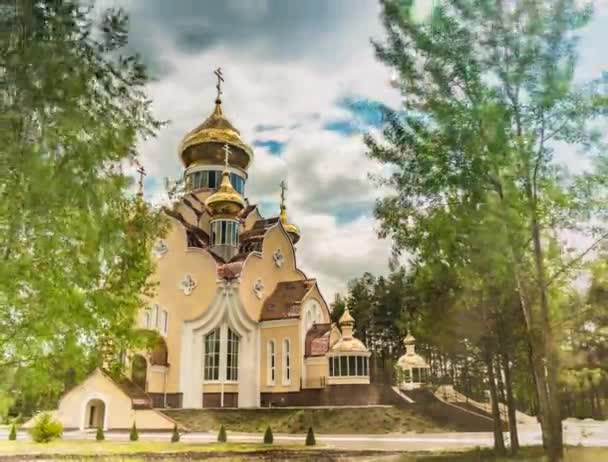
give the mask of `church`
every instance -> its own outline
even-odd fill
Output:
[[[133,420],[142,428],[150,427],[139,414],[165,408],[243,408],[348,403],[354,397],[348,387],[369,385],[369,353],[364,344],[353,336],[355,321],[347,309],[337,324],[331,322],[329,307],[317,282],[298,267],[297,244],[302,237],[299,228],[290,220],[285,202],[285,183],[277,181],[277,193],[281,198],[277,216],[265,218],[247,196],[248,171],[254,159],[254,153],[225,115],[221,99],[222,74],[217,70],[217,95],[212,113],[201,124],[185,135],[178,148],[178,155],[184,167],[182,189],[175,195],[173,205],[164,209],[170,222],[169,232],[152,247],[157,269],[151,278],[157,285],[155,297],[148,300],[138,319],[139,328],[157,331],[161,340],[153,351],[132,352],[127,358],[127,375],[119,382],[100,369],[61,399],[57,415],[67,428],[129,428]],[[174,423],[166,421],[152,426],[169,429]],[[131,401],[130,415],[124,408],[127,398]],[[158,411],[152,421],[165,415]]]

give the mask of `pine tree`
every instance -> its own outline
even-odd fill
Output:
[[[11,426],[11,427],[8,439],[12,441],[15,441],[17,438],[17,432],[16,425],[14,422]]]
[[[101,441],[105,440],[105,435],[102,427],[97,427],[96,435],[96,439],[97,441]]]
[[[129,436],[130,441],[138,441],[139,437],[135,422],[133,422],[132,428],[131,428]]]
[[[219,443],[225,443],[227,440],[227,436],[226,431],[224,425],[221,425],[220,428],[217,439]]]
[[[273,444],[273,434],[270,426],[268,426],[265,432],[264,437],[264,444]]]
[[[312,446],[316,445],[316,442],[314,433],[312,427],[309,427],[306,438],[305,445],[308,446]]]
[[[180,436],[177,425],[175,423],[173,430],[171,438],[171,442],[179,442],[180,440]]]

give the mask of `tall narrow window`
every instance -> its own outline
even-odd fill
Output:
[[[159,311],[160,311],[158,303],[153,306],[152,317],[152,322],[155,328],[158,329],[159,325]]]
[[[205,345],[204,368],[204,380],[219,380],[219,369],[220,347],[220,329],[218,327],[205,336]]]
[[[226,375],[226,380],[231,381],[238,381],[238,364],[239,342],[239,338],[237,334],[230,329],[228,329],[227,344],[227,352]]]
[[[144,315],[144,326],[146,329],[150,329],[151,325],[151,314],[149,310],[145,310]]]
[[[161,323],[161,327],[163,335],[167,335],[168,331],[168,313],[166,310],[162,310]]]
[[[276,358],[275,351],[275,344],[274,340],[269,340],[267,350],[268,360],[267,364],[268,372],[267,370],[268,376],[268,385],[274,385],[275,381],[276,366],[275,362]]]
[[[291,356],[290,339],[283,339],[283,372],[282,374],[283,378],[283,384],[290,384],[291,376],[291,359],[290,354]]]

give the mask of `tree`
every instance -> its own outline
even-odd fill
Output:
[[[15,441],[17,438],[17,433],[16,424],[13,422],[11,426],[11,427],[8,439],[11,441]]]
[[[551,252],[556,235],[568,228],[593,236],[592,249],[607,236],[605,228],[595,222],[606,214],[605,156],[598,131],[591,122],[605,114],[608,104],[601,82],[576,87],[573,82],[576,59],[576,31],[590,20],[591,9],[578,6],[575,0],[532,0],[507,4],[499,0],[449,0],[435,10],[432,25],[416,23],[410,14],[411,1],[383,0],[383,17],[388,35],[386,43],[374,43],[378,58],[398,72],[400,88],[404,98],[404,112],[388,111],[383,143],[367,136],[370,156],[394,167],[393,174],[381,181],[398,191],[378,203],[375,214],[382,224],[381,235],[392,237],[397,249],[406,249],[415,256],[424,240],[440,237],[458,246],[458,221],[449,221],[451,200],[468,203],[471,210],[490,203],[501,228],[497,236],[504,243],[529,343],[545,448],[551,461],[563,460],[563,448],[558,381],[560,366],[555,326],[559,319],[555,290],[577,267],[581,256]],[[582,147],[594,160],[591,170],[575,176],[556,161],[554,155],[556,142]],[[448,210],[440,236],[429,235],[432,212],[443,208]]]
[[[139,58],[122,53],[127,41],[127,18],[122,11],[106,10],[99,19],[77,1],[57,0],[30,1],[18,0],[2,7],[0,61],[0,147],[0,383],[14,379],[44,388],[42,393],[55,396],[64,389],[68,364],[75,378],[81,378],[92,365],[101,361],[98,357],[104,343],[114,346],[116,356],[134,343],[133,325],[144,296],[154,288],[147,282],[153,268],[149,249],[164,227],[161,213],[128,192],[132,182],[121,166],[135,160],[137,140],[152,135],[162,125],[152,117],[144,88],[149,79]]]
[[[138,441],[139,437],[139,436],[135,421],[134,421],[132,425],[132,427],[130,431],[129,436],[130,441]]]
[[[263,442],[264,440],[264,444],[273,444],[273,434],[270,426],[268,426],[265,432]]]
[[[225,443],[227,440],[227,434],[224,426],[223,423],[220,427],[218,434],[217,440],[221,443]]]
[[[313,429],[311,428],[313,427],[309,427],[306,438],[305,443],[306,446],[312,446],[316,445],[316,441]]]
[[[180,440],[180,435],[177,426],[177,424],[175,424],[173,430],[171,440],[171,442],[179,442]]]

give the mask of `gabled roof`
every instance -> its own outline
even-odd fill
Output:
[[[279,282],[275,289],[265,301],[261,310],[260,321],[265,321],[300,317],[301,304],[302,300],[308,292],[317,282],[313,279],[304,279],[306,280]]]
[[[316,356],[322,356],[329,351],[329,343],[330,337],[329,333],[331,329],[331,323],[319,323],[312,326],[306,334],[305,343],[305,357]]]

